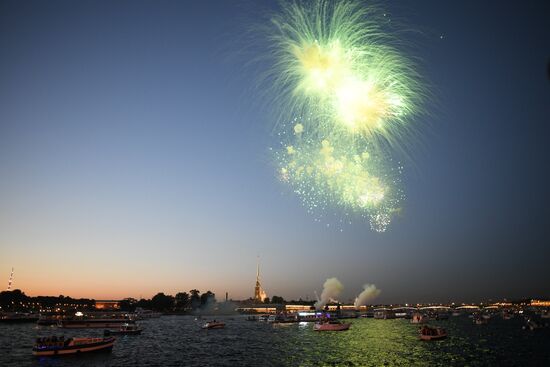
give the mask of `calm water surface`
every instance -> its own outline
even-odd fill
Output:
[[[61,357],[34,357],[30,354],[35,337],[53,335],[78,336],[100,336],[103,330],[67,330],[31,324],[0,325],[0,367],[21,366],[250,366],[550,366],[550,328],[534,332],[521,330],[522,322],[518,319],[506,320],[494,319],[487,325],[474,325],[468,317],[455,317],[447,321],[433,322],[447,328],[449,336],[446,340],[435,342],[422,342],[418,340],[418,326],[410,324],[407,320],[390,320],[356,319],[348,332],[317,333],[312,330],[312,324],[275,326],[269,324],[246,321],[244,317],[225,318],[226,330],[200,330],[201,321],[191,316],[165,316],[161,318],[143,321],[144,332],[137,336],[120,336],[111,352]]]

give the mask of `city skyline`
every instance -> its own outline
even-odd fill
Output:
[[[253,297],[258,253],[262,260],[262,285],[270,296],[314,298],[327,278],[336,277],[343,283],[342,299],[351,300],[369,283],[382,291],[375,303],[476,301],[550,296],[548,280],[550,195],[546,187],[550,106],[550,85],[547,75],[549,37],[543,3],[494,5],[471,2],[448,4],[427,0],[408,4],[390,1],[380,5],[403,37],[404,51],[418,62],[418,68],[434,98],[423,107],[429,112],[415,121],[420,139],[412,143],[403,162],[404,205],[385,233],[375,233],[363,217],[342,220],[337,208],[316,222],[289,187],[278,179],[270,149],[278,143],[272,132],[274,121],[255,94],[260,72],[247,66],[251,60],[247,37],[260,18],[279,9],[276,1],[231,3],[223,1],[193,3],[179,2],[0,2],[0,47],[8,57],[0,58],[0,233],[0,281],[7,283],[11,268],[16,268],[12,287],[31,295],[59,295],[103,299],[150,297],[160,291],[170,294],[195,288],[240,299]]]

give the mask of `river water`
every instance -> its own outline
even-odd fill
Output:
[[[534,331],[521,330],[523,324],[520,319],[504,320],[496,317],[486,325],[474,325],[467,316],[453,317],[449,320],[430,323],[445,327],[450,335],[447,339],[435,342],[423,342],[418,339],[418,326],[401,319],[388,320],[354,319],[350,330],[343,332],[316,332],[312,330],[313,324],[294,324],[279,326],[263,323],[246,321],[244,316],[220,318],[226,322],[226,328],[219,330],[203,330],[199,327],[204,322],[191,316],[166,316],[141,322],[144,330],[140,336],[119,336],[112,351],[61,357],[34,357],[30,354],[35,337],[54,335],[77,336],[100,336],[103,330],[67,330],[49,326],[37,326],[33,324],[0,324],[0,366],[54,366],[58,367],[95,366],[320,366],[550,366],[550,328]]]

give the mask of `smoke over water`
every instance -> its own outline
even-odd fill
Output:
[[[356,297],[354,304],[355,308],[359,308],[361,306],[365,305],[370,301],[378,296],[381,292],[381,290],[377,289],[375,285],[373,284],[366,284],[363,286],[364,290]]]
[[[341,282],[337,278],[333,277],[334,278],[328,278],[325,282],[323,286],[323,290],[320,298],[314,305],[317,310],[322,309],[328,302],[332,300],[336,300],[344,288]]]

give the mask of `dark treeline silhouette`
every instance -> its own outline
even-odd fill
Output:
[[[175,296],[167,295],[162,292],[158,293],[150,299],[143,299],[137,300],[129,298],[122,300],[120,306],[122,311],[129,311],[131,312],[138,308],[148,309],[161,312],[172,312],[179,313],[192,312],[198,310],[203,310],[213,305],[216,301],[214,292],[208,291],[201,294],[199,290],[193,289],[188,292],[178,292]]]
[[[145,299],[137,300],[130,297],[120,301],[120,310],[133,312],[137,307],[162,312],[170,312],[181,313],[190,312],[198,310],[204,310],[213,305],[216,301],[214,292],[208,291],[201,294],[199,290],[194,289],[189,292],[179,292],[175,296],[169,295],[159,292],[150,299]],[[26,295],[23,291],[18,289],[11,291],[4,291],[0,292],[0,311],[9,312],[13,311],[26,312],[32,311],[35,312],[42,310],[54,311],[59,308],[60,310],[79,309],[94,310],[96,301],[93,299],[75,299],[61,295],[57,296],[41,296],[31,297]]]
[[[66,309],[68,308],[91,309],[95,307],[95,300],[91,299],[75,299],[70,297],[66,297],[62,295],[57,296],[38,296],[34,297],[28,296],[22,291],[18,289],[11,291],[4,291],[0,292],[0,306],[2,311],[38,311],[41,309],[54,309],[58,307]]]
[[[137,307],[150,310],[167,313],[184,313],[207,310],[212,307],[216,303],[215,294],[209,290],[203,293],[196,289],[193,289],[188,292],[178,292],[174,296],[159,292],[150,299],[143,299],[137,300],[130,297],[120,301],[120,311],[134,312]],[[62,310],[78,309],[81,310],[93,310],[95,306],[95,299],[76,299],[61,295],[57,296],[42,296],[30,297],[20,290],[17,289],[12,291],[6,291],[0,292],[0,311],[38,311],[43,310],[54,311],[58,308]],[[274,295],[271,299],[267,298],[263,301],[266,303],[279,304],[309,304],[313,305],[315,301],[305,300],[302,299],[287,301],[282,297]],[[252,298],[247,302],[253,302]]]

